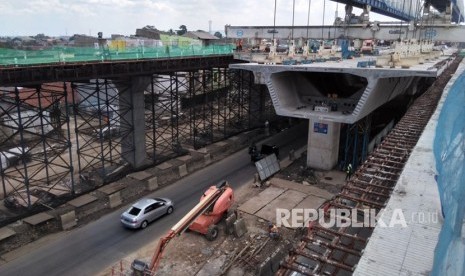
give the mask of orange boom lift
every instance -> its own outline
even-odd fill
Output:
[[[137,260],[134,261],[132,267],[136,271],[141,272],[145,275],[154,275],[158,267],[164,250],[170,241],[176,236],[181,234],[188,229],[203,234],[209,241],[216,239],[218,235],[218,228],[216,224],[222,219],[231,207],[234,201],[234,196],[232,188],[229,185],[227,181],[222,181],[215,186],[211,186],[202,196],[199,203],[177,223],[174,225],[164,237],[160,238],[153,256],[150,265],[147,265],[141,261]]]

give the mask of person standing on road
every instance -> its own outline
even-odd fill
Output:
[[[352,173],[352,165],[349,163],[346,169],[346,176],[345,180],[348,181],[346,180],[350,180]]]
[[[268,120],[266,120],[264,125],[265,133],[266,136],[270,136],[270,124]]]
[[[255,162],[258,161],[259,157],[259,153],[257,147],[255,143],[252,143],[250,147],[249,148],[249,154],[251,158],[251,162]]]

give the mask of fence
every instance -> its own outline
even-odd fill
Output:
[[[148,47],[142,46],[120,49],[110,48],[106,46],[96,47],[54,47],[49,49],[39,50],[21,50],[0,48],[0,66],[23,66],[54,63],[64,63],[109,61],[151,59],[178,57],[216,55],[232,54],[233,50],[233,45],[215,45],[205,46],[191,45],[182,47],[174,46],[164,46]]]

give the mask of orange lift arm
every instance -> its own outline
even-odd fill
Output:
[[[187,229],[195,220],[195,219],[201,215],[211,207],[218,199],[223,193],[229,185],[228,185],[227,181],[223,181],[216,186],[216,190],[203,197],[201,201],[188,213],[177,223],[176,223],[164,237],[160,238],[154,254],[151,261],[149,268],[152,276],[157,269],[161,259],[164,250],[167,245],[175,236],[179,235]]]

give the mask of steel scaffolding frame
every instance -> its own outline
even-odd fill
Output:
[[[236,94],[232,95],[230,99],[230,106],[237,106],[237,112],[234,114],[236,119],[231,121],[231,127],[244,128],[251,128],[263,126],[265,119],[269,113],[267,109],[268,105],[271,101],[271,97],[268,102],[263,99],[261,94],[262,92],[259,88],[260,86],[254,84],[254,76],[252,72],[241,70],[233,70],[231,76],[231,83],[234,91],[236,91]],[[262,116],[262,111],[266,115]]]
[[[97,186],[112,180],[112,174],[119,166],[124,165],[121,159],[122,153],[122,144],[125,140],[124,138],[132,134],[132,129],[124,126],[130,125],[134,122],[128,122],[124,119],[124,115],[132,110],[132,103],[124,100],[124,97],[118,96],[123,93],[131,93],[128,89],[129,83],[123,80],[93,79],[86,83],[73,83],[73,110],[75,130],[76,137],[75,142],[77,149],[78,171],[81,179],[80,184],[80,192],[91,189]],[[129,145],[127,148],[131,149],[134,145]],[[117,84],[120,91],[116,88]]]
[[[370,137],[371,131],[372,119],[372,115],[370,114],[359,121],[353,124],[346,126],[345,131],[345,146],[342,150],[343,150],[343,158],[341,168],[345,169],[349,163],[352,164],[354,170],[362,163],[366,160],[368,152],[368,145]]]
[[[183,153],[181,145],[188,139],[189,135],[182,126],[186,124],[185,117],[180,108],[180,98],[182,93],[186,91],[188,86],[185,72],[176,72],[166,75],[154,75],[151,80],[151,84],[147,90],[145,99],[146,105],[145,117],[146,135],[146,147],[150,157],[156,164]]]
[[[168,75],[154,75],[150,85],[146,92],[146,138],[148,152],[154,162],[159,163],[169,158],[185,153],[189,148],[198,149],[207,145],[227,138],[240,132],[264,125],[265,120],[272,120],[276,118],[271,100],[268,96],[253,83],[253,74],[247,71],[230,70],[226,68],[211,68],[203,70],[186,72],[179,72]],[[258,112],[251,112],[253,105]]]
[[[74,192],[74,179],[70,176],[73,171],[71,150],[68,107],[67,107],[69,87],[62,83],[50,83],[28,88],[15,87],[8,89],[0,89],[0,127],[2,134],[0,146],[1,158],[0,168],[2,185],[2,194],[5,199],[5,205],[14,208],[29,207],[35,204],[44,204],[58,196]]]
[[[26,94],[19,86],[2,88],[0,102],[0,152],[12,159],[20,161],[6,168],[1,167],[2,194],[11,199],[11,205],[18,210],[29,209],[42,204],[52,206],[59,201],[88,191],[115,180],[131,170],[130,166],[122,158],[125,154],[124,150],[131,151],[135,145],[122,144],[132,139],[125,139],[133,134],[132,122],[126,121],[134,105],[129,97],[124,97],[124,93],[131,93],[131,81],[127,79],[108,79],[104,78],[74,82],[48,83],[38,84]],[[201,70],[181,71],[152,75],[150,83],[145,90],[145,124],[146,148],[150,160],[155,164],[186,153],[190,149],[198,149],[256,127],[263,127],[266,120],[272,122],[278,118],[266,89],[255,84],[253,74],[247,71],[231,70],[225,67],[211,67]],[[11,151],[18,146],[22,149],[19,153]]]

